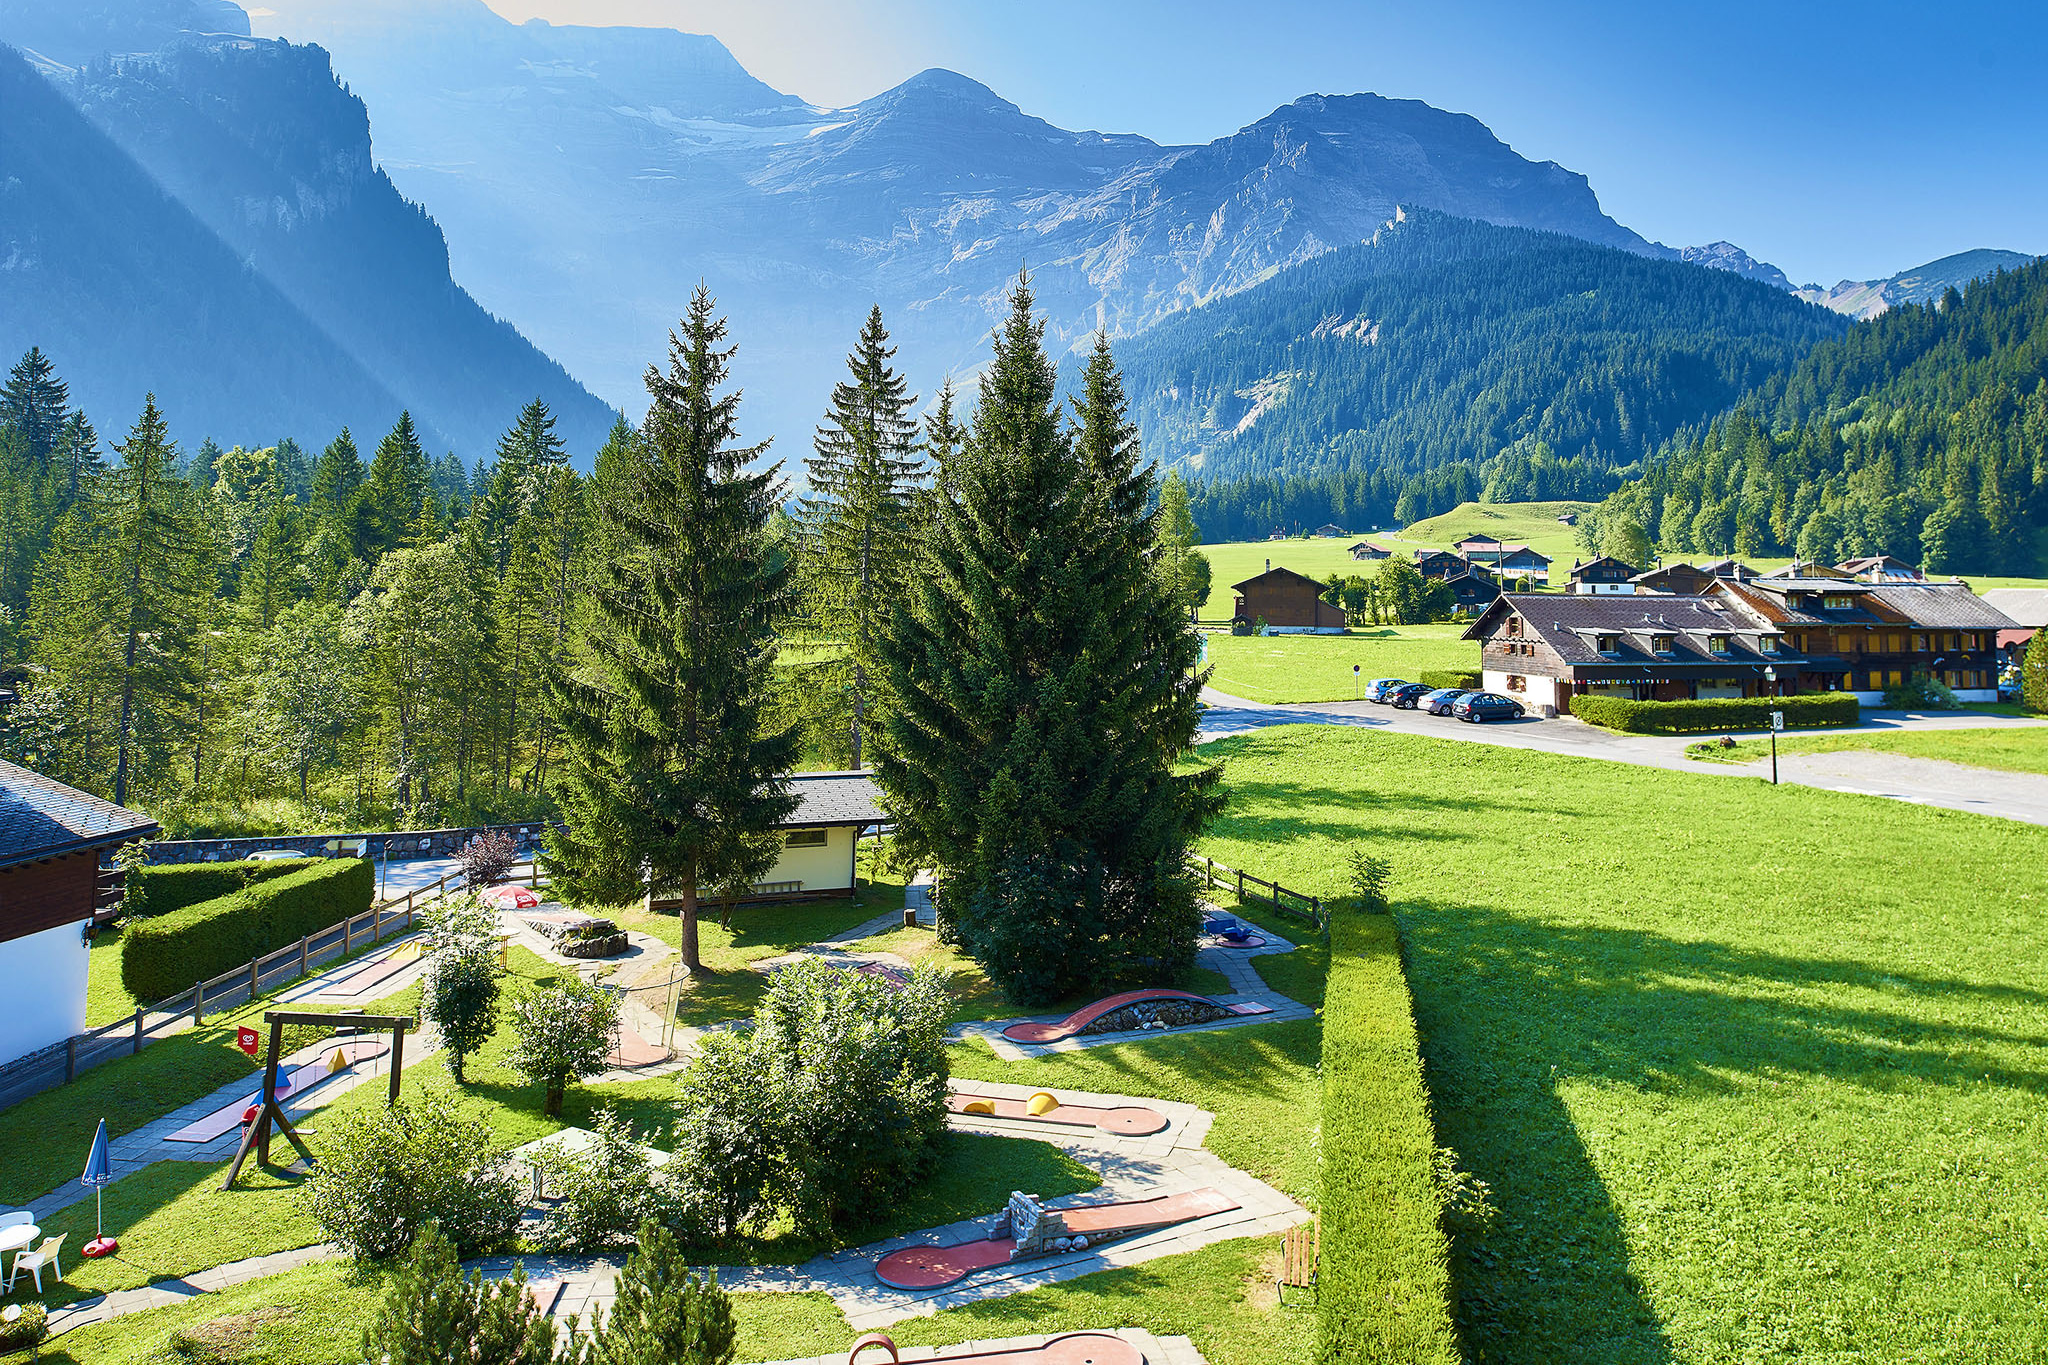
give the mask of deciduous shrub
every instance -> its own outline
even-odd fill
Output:
[[[461,1255],[475,1254],[506,1241],[516,1227],[522,1206],[517,1182],[494,1151],[487,1121],[461,1112],[446,1088],[429,1088],[394,1105],[322,1116],[323,1150],[305,1194],[307,1209],[327,1238],[358,1258],[380,1260],[402,1255],[429,1224],[436,1224]]]
[[[465,875],[465,885],[472,888],[484,887],[502,882],[516,862],[517,852],[513,839],[502,831],[484,831],[472,837],[457,853],[456,858]]]
[[[1905,682],[1888,688],[1883,693],[1882,704],[1886,709],[1907,710],[1961,710],[1962,705],[1951,688],[1937,679],[1924,675],[1917,675]]]
[[[536,987],[519,999],[514,1011],[515,1043],[508,1064],[530,1082],[546,1087],[543,1114],[558,1117],[569,1082],[604,1072],[607,1059],[617,1045],[621,999],[608,990],[571,975],[556,982]]]
[[[675,1164],[690,1201],[712,1234],[729,1234],[751,1219],[781,1214],[807,1234],[859,1219],[879,1193],[899,1188],[930,1170],[947,1120],[945,1019],[950,1003],[936,970],[921,966],[902,987],[810,958],[778,971],[749,1031],[708,1034],[700,1062],[682,1079]]]
[[[36,1348],[48,1338],[46,1309],[40,1304],[31,1303],[23,1305],[11,1305],[7,1311],[0,1311],[0,1357]]]
[[[375,885],[374,868],[365,860],[341,859],[284,863],[286,874],[259,878],[231,893],[138,921],[126,929],[122,969],[123,985],[138,1000],[163,1000],[259,956],[336,925],[369,909]],[[150,896],[159,895],[159,884],[151,884]]]
[[[1740,698],[1658,702],[1595,696],[1576,696],[1571,699],[1570,714],[1588,723],[1627,733],[1671,734],[1769,728],[1771,711],[1783,711],[1788,728],[1812,728],[1854,725],[1860,716],[1856,697],[1842,692],[1783,697]]]
[[[1476,690],[1481,687],[1481,674],[1476,671],[1450,670],[1425,670],[1418,673],[1415,681],[1433,688],[1453,688]]]
[[[658,1218],[659,1199],[651,1156],[632,1127],[608,1106],[593,1117],[591,1146],[578,1153],[550,1146],[536,1162],[547,1194],[554,1199],[537,1241],[546,1249],[599,1251],[613,1246],[631,1244],[637,1229],[649,1218]]]
[[[466,936],[441,948],[429,961],[422,980],[421,1008],[425,1018],[437,1027],[449,1056],[449,1071],[458,1084],[464,1081],[464,1061],[482,1047],[495,1030],[500,992],[495,945],[490,941]]]
[[[556,1325],[528,1293],[523,1266],[505,1280],[488,1281],[478,1272],[462,1273],[453,1244],[431,1223],[421,1230],[407,1263],[387,1287],[374,1319],[362,1333],[365,1358],[380,1365],[442,1365],[454,1361],[488,1362],[492,1365],[552,1365],[557,1343]]]

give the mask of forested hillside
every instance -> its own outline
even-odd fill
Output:
[[[1265,284],[1164,323],[1121,347],[1148,454],[1200,477],[1196,514],[1207,538],[1222,541],[1333,521],[1346,525],[1415,521],[1469,500],[1597,498],[1683,424],[1702,420],[1849,323],[1766,285],[1682,262],[1656,260],[1551,234],[1413,211],[1358,245],[1283,272]]]
[[[1812,351],[1796,365],[1760,384],[1733,412],[1674,439],[1638,480],[1620,489],[1580,524],[1589,541],[1611,547],[1652,542],[1673,553],[1799,556],[1831,563],[1849,555],[1890,553],[1942,572],[2031,575],[2044,567],[2042,532],[2048,525],[2048,261],[1950,291],[1932,304],[1901,306]]]

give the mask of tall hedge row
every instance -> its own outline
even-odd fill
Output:
[[[125,928],[122,964],[123,984],[140,1001],[161,1001],[191,988],[195,982],[217,976],[252,959],[369,910],[375,887],[375,867],[366,859],[346,858],[289,863],[287,873],[250,883],[221,896],[138,921]]]
[[[232,894],[247,886],[295,873],[325,859],[249,860],[220,863],[200,863],[145,867],[131,874],[139,879],[147,914],[162,915]]]
[[[1447,1240],[1440,1224],[1441,1201],[1434,1175],[1435,1136],[1394,917],[1340,914],[1333,920],[1333,948],[1324,1010],[1321,1226],[1317,1365],[1456,1365],[1460,1358],[1451,1311]]]
[[[1778,697],[1713,699],[1690,701],[1646,701],[1600,696],[1574,696],[1570,702],[1570,713],[1584,722],[1627,733],[1670,734],[1769,729],[1771,711],[1783,710],[1788,728],[1811,728],[1855,725],[1860,716],[1858,700],[1846,692]]]
[[[1414,680],[1435,689],[1452,688],[1478,690],[1481,686],[1481,675],[1478,671],[1455,670],[1422,670]]]

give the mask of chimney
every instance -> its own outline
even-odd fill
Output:
[[[1271,572],[1272,566],[1270,558],[1265,559],[1265,571],[1269,573]]]

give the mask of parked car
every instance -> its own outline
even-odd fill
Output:
[[[1449,713],[1455,718],[1472,723],[1479,723],[1490,720],[1519,718],[1525,714],[1525,708],[1519,703],[1507,697],[1492,693],[1474,692],[1466,695],[1453,702]]]
[[[300,859],[310,856],[295,849],[281,848],[269,848],[251,851],[244,856],[246,860],[259,861]]]
[[[1364,690],[1364,698],[1369,701],[1385,703],[1390,693],[1395,689],[1409,685],[1406,680],[1395,678],[1382,678],[1371,681]]]
[[[1428,692],[1416,704],[1417,708],[1433,715],[1449,715],[1452,704],[1460,698],[1471,695],[1471,689],[1446,688]]]
[[[1409,683],[1391,690],[1385,698],[1388,704],[1400,709],[1415,709],[1420,698],[1434,690],[1424,683]]]

